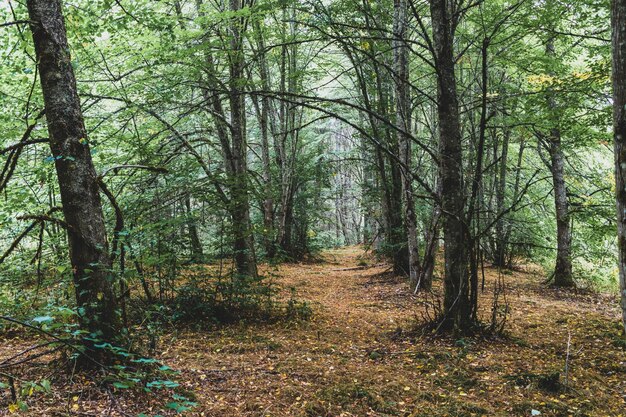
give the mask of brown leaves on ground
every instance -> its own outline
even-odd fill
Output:
[[[241,416],[506,416],[626,416],[626,352],[620,344],[617,303],[613,296],[559,291],[541,286],[542,277],[532,273],[516,272],[504,274],[511,311],[505,337],[488,340],[465,339],[456,341],[428,336],[405,337],[424,313],[424,297],[419,294],[414,296],[403,280],[385,274],[386,267],[370,260],[371,267],[364,267],[361,248],[346,248],[325,253],[325,263],[284,265],[272,272],[288,297],[289,287],[296,287],[297,298],[311,303],[314,313],[311,321],[265,324],[233,325],[207,332],[181,331],[167,334],[160,339],[158,359],[181,372],[177,380],[199,405],[185,415],[234,417]],[[160,400],[152,396],[117,392],[113,397],[105,392],[82,388],[78,379],[55,387],[57,404],[43,398],[24,415],[52,416],[71,415],[169,415],[159,409]],[[481,296],[481,315],[490,317],[492,286],[499,272],[495,269],[487,269],[486,291]],[[1,356],[8,356],[17,348],[3,340]],[[2,393],[3,412],[8,413],[6,393]]]

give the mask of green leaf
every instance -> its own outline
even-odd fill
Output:
[[[189,402],[188,402],[184,404],[181,404],[177,402],[171,402],[167,404],[166,403],[166,408],[168,408],[175,411],[175,412],[180,413],[190,410],[190,409],[197,404]]]
[[[40,385],[46,393],[50,393],[51,391],[51,384],[49,380],[45,379],[40,382]]]
[[[40,316],[32,319],[32,321],[36,322],[37,323],[43,323],[50,322],[54,320],[54,318],[50,316]]]

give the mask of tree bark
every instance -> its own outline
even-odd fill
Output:
[[[526,146],[526,143],[524,139],[522,139],[519,145],[519,147],[515,172],[515,179],[511,201],[518,201],[520,192],[520,187],[522,167],[524,151]],[[510,241],[513,230],[513,221],[507,221],[504,240],[508,244]],[[515,254],[510,245],[509,245],[507,264],[508,269],[512,269],[513,265],[513,258]]]
[[[571,245],[571,222],[568,204],[567,190],[564,176],[565,166],[565,159],[562,147],[561,132],[556,124],[550,131],[547,145],[550,158],[550,166],[553,182],[557,229],[557,252],[554,275],[554,285],[561,287],[570,287],[574,286],[572,274]],[[546,44],[546,54],[553,59],[556,53],[554,43],[554,38],[550,37]],[[558,112],[557,105],[554,99],[553,93],[550,92],[548,98],[548,106],[551,113]],[[558,121],[553,118],[555,125]]]
[[[495,188],[496,198],[496,215],[500,215],[504,209],[506,189],[507,166],[510,135],[510,130],[507,129],[504,133],[502,144],[502,150],[499,158],[498,167],[499,169]],[[506,266],[506,258],[508,242],[505,235],[505,228],[507,220],[504,216],[496,221],[495,230],[495,241],[493,257],[493,262],[495,266],[502,267]]]
[[[439,203],[436,201],[432,208],[432,212],[430,220],[430,224],[425,233],[425,246],[420,279],[422,288],[431,290],[436,260],[436,254],[438,246],[439,233],[440,229],[441,207]],[[436,191],[438,198],[441,198],[441,182],[438,178],[436,181]],[[419,290],[416,286],[415,291]]]
[[[278,213],[278,243],[283,254],[292,260],[299,256],[294,245],[294,205],[297,188],[297,177],[296,166],[298,157],[300,133],[298,127],[301,121],[302,113],[297,112],[297,104],[283,101],[280,106],[279,117],[280,133],[276,138],[275,146],[281,183],[281,201]],[[293,42],[297,34],[297,28],[294,5],[284,4],[282,11],[283,24],[282,29],[282,40],[284,44],[281,49],[280,72],[280,92],[293,96],[300,90],[297,61],[298,51],[297,43]]]
[[[105,225],[96,172],[92,160],[72,66],[60,0],[28,0],[27,4],[33,40],[37,57],[52,153],[55,163],[65,220],[68,226],[68,244],[81,328],[107,341],[114,341],[119,338],[122,328],[112,273],[112,265],[109,255]],[[93,347],[93,342],[84,341],[89,347]]]
[[[400,160],[402,164],[402,187],[404,198],[404,224],[406,231],[408,258],[408,272],[411,285],[416,287],[421,285],[418,279],[420,270],[417,236],[417,225],[412,183],[412,174],[411,117],[411,104],[409,63],[408,48],[406,44],[407,26],[407,0],[394,0],[394,38],[392,44],[394,59],[394,69],[396,104],[396,123],[402,131],[397,133],[397,139],[399,146]]]
[[[242,30],[244,17],[232,16],[228,28],[229,36],[227,48],[229,52],[228,61],[229,74],[228,87],[228,96],[230,116],[228,124],[226,120],[226,114],[220,98],[217,94],[210,94],[211,90],[218,91],[222,88],[217,81],[217,76],[213,58],[209,52],[205,53],[208,76],[208,88],[203,90],[207,104],[212,109],[208,112],[215,115],[214,121],[223,156],[226,175],[231,198],[224,198],[232,223],[231,229],[233,237],[233,257],[237,274],[257,277],[256,257],[254,245],[254,239],[250,219],[249,192],[249,182],[247,166],[247,144],[245,102],[245,93],[242,85],[245,80],[244,73],[244,58]],[[237,12],[242,8],[241,0],[230,0],[229,6],[230,12]],[[196,0],[196,7],[199,15],[203,17],[202,0]]]
[[[403,223],[402,202],[402,173],[398,163],[381,149],[377,147],[381,180],[384,195],[383,210],[385,217],[386,231],[385,238],[387,249],[391,255],[394,275],[408,275],[409,269],[409,257],[407,247],[407,240]],[[376,111],[381,115],[387,114],[391,119],[392,115],[388,113],[392,88],[391,84],[392,80],[384,76],[377,64],[375,67],[378,99]],[[383,138],[389,149],[395,155],[399,155],[399,146],[396,136],[391,133],[389,126],[379,126],[379,121],[373,121],[379,136],[379,140]]]
[[[612,47],[613,53],[612,66],[613,104],[615,167],[618,241],[620,296],[624,331],[626,335],[626,0],[612,0],[612,17],[611,22],[613,31],[612,36]]]
[[[244,65],[243,40],[241,32],[243,25],[243,17],[233,17],[229,26],[230,46],[229,69],[230,73],[229,84],[230,122],[231,139],[230,159],[230,177],[231,195],[230,208],[234,241],[234,256],[237,273],[257,277],[257,270],[254,243],[250,219],[250,213],[248,191],[247,148],[246,131],[245,96],[241,85],[244,79]],[[230,0],[230,12],[237,12],[242,8],[241,0]]]
[[[261,153],[263,169],[263,182],[264,198],[262,202],[264,233],[264,245],[267,258],[271,259],[275,257],[276,253],[276,249],[274,227],[274,220],[275,212],[273,194],[273,182],[271,170],[270,143],[269,139],[270,133],[273,137],[276,132],[272,121],[270,103],[270,98],[266,95],[262,95],[260,102],[257,97],[252,97],[257,114],[261,136]],[[254,33],[257,49],[256,53],[261,81],[263,91],[270,91],[270,73],[268,68],[264,35],[260,24],[256,19],[253,23]]]
[[[472,329],[472,313],[475,307],[471,305],[469,296],[468,267],[468,248],[469,238],[465,221],[465,203],[463,179],[462,145],[455,71],[454,42],[454,35],[456,23],[451,0],[431,0],[430,4],[433,32],[433,43],[437,69],[439,140],[441,183],[441,204],[443,219],[443,228],[445,260],[444,277],[444,315],[441,329],[451,330],[457,333],[466,333]]]
[[[200,263],[204,261],[204,257],[203,248],[199,236],[197,224],[192,212],[191,207],[191,199],[188,194],[185,198],[185,203],[187,220],[187,224],[190,242],[191,250],[191,261],[195,263]]]
[[[554,285],[561,287],[571,287],[575,285],[572,276],[571,245],[571,221],[568,204],[567,190],[564,175],[565,160],[561,145],[560,131],[554,128],[551,132],[551,136],[549,144],[548,143],[551,165],[551,170],[553,181],[556,214],[557,230],[557,252],[554,276]]]

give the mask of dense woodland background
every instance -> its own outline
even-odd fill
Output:
[[[155,415],[159,412],[217,415],[262,415],[233,406],[212,409],[221,401],[200,396],[166,360],[175,340],[202,340],[204,334],[263,334],[269,327],[307,329],[321,349],[328,316],[340,321],[351,305],[393,287],[401,301],[379,317],[364,315],[363,322],[384,323],[370,333],[338,335],[337,343],[385,338],[395,347],[366,349],[366,367],[377,368],[382,357],[396,358],[394,349],[426,349],[420,355],[457,349],[462,354],[427,359],[468,372],[460,358],[502,342],[547,352],[565,348],[543,372],[506,379],[505,386],[550,392],[568,405],[563,409],[532,404],[471,409],[421,396],[413,410],[396,397],[393,406],[370,402],[382,387],[349,386],[346,393],[314,394],[319,406],[304,410],[313,415],[615,415],[626,399],[624,341],[626,310],[624,209],[626,205],[626,1],[609,1],[387,0],[229,0],[8,0],[0,3],[0,329],[6,348],[0,357],[0,385],[7,412],[50,415]],[[608,340],[608,348],[585,348],[616,367],[608,375],[599,367],[592,386],[575,388],[571,365],[577,354],[568,324],[566,341],[549,340],[570,310],[581,322],[573,326],[592,340]],[[74,372],[80,372],[95,388],[91,412],[73,398]],[[41,410],[56,395],[68,399],[66,413]],[[576,402],[602,395],[604,382],[612,386],[602,401],[586,409]],[[532,321],[526,312],[546,316],[520,334],[515,332]],[[300,415],[279,407],[266,415]],[[454,390],[456,380],[432,385]],[[101,408],[107,393],[111,396],[108,414]],[[522,333],[534,341],[521,346]],[[349,285],[366,278],[365,287]],[[419,400],[433,407],[428,413]]]

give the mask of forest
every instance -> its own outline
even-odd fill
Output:
[[[626,416],[626,0],[0,0],[0,416],[293,416],[300,417],[401,416]]]

